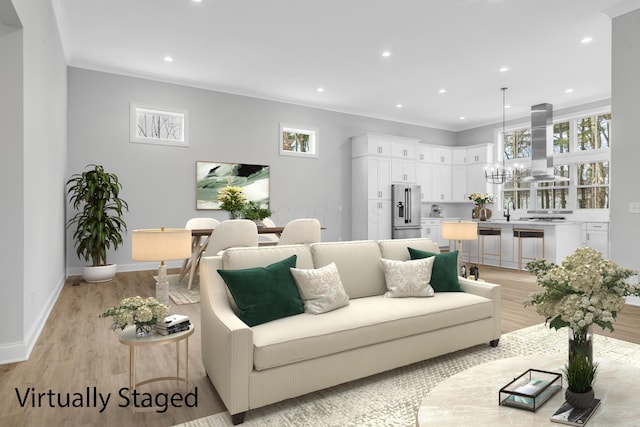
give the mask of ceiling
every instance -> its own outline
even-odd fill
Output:
[[[606,14],[626,0],[293,0],[52,0],[69,66],[134,76],[373,117],[458,131],[502,121],[502,87],[508,87],[506,117],[528,117],[531,105],[548,102],[558,109],[611,98],[611,18]],[[593,39],[589,44],[580,42],[586,37]],[[165,62],[164,56],[172,56],[173,62]]]

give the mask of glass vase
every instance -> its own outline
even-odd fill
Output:
[[[577,356],[586,356],[589,362],[593,362],[593,336],[591,327],[587,327],[576,331],[576,330],[569,328],[569,348],[568,352],[569,356],[569,363]]]
[[[146,324],[137,324],[139,323],[135,324],[136,334],[137,337],[145,337],[151,334],[152,325]]]

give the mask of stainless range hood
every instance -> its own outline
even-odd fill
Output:
[[[532,106],[531,111],[531,129],[532,145],[531,168],[531,176],[522,179],[526,182],[558,182],[569,181],[569,179],[561,176],[557,176],[553,174],[553,160],[552,156],[553,152],[553,108],[552,104],[545,103]]]

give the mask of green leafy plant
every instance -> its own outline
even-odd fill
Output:
[[[598,371],[598,363],[591,363],[586,356],[579,356],[573,358],[563,369],[568,385],[568,389],[575,393],[585,393],[591,390]]]
[[[246,199],[242,188],[238,186],[227,185],[220,190],[217,201],[220,203],[220,209],[232,212],[241,212],[245,205]]]
[[[272,215],[272,211],[268,208],[264,208],[260,206],[257,202],[251,201],[245,204],[242,211],[245,219],[256,220],[262,220]]]
[[[117,176],[104,170],[103,166],[90,164],[84,172],[72,175],[66,184],[70,203],[74,209],[78,211],[67,223],[67,228],[76,225],[76,230],[73,235],[75,242],[76,253],[80,259],[91,262],[92,266],[107,265],[107,249],[117,249],[123,242],[123,235],[126,231],[126,224],[123,218],[123,211],[128,209],[127,203],[119,197],[122,186]]]

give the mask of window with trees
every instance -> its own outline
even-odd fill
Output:
[[[609,208],[609,162],[592,162],[588,163],[581,163],[577,164],[577,207],[583,209],[600,209]]]
[[[603,114],[601,115],[584,117],[577,120],[577,144],[576,151],[583,151],[594,150],[604,148],[610,148],[610,130],[611,114]]]
[[[610,139],[611,113],[603,113],[579,116],[553,124],[553,153],[554,175],[570,178],[565,182],[539,182],[533,185],[520,180],[530,174],[530,169],[521,170],[518,180],[506,182],[503,189],[503,207],[510,200],[517,209],[609,209]],[[522,128],[504,132],[504,156],[507,167],[515,165],[517,160],[521,163],[531,157],[531,135],[530,128]]]

